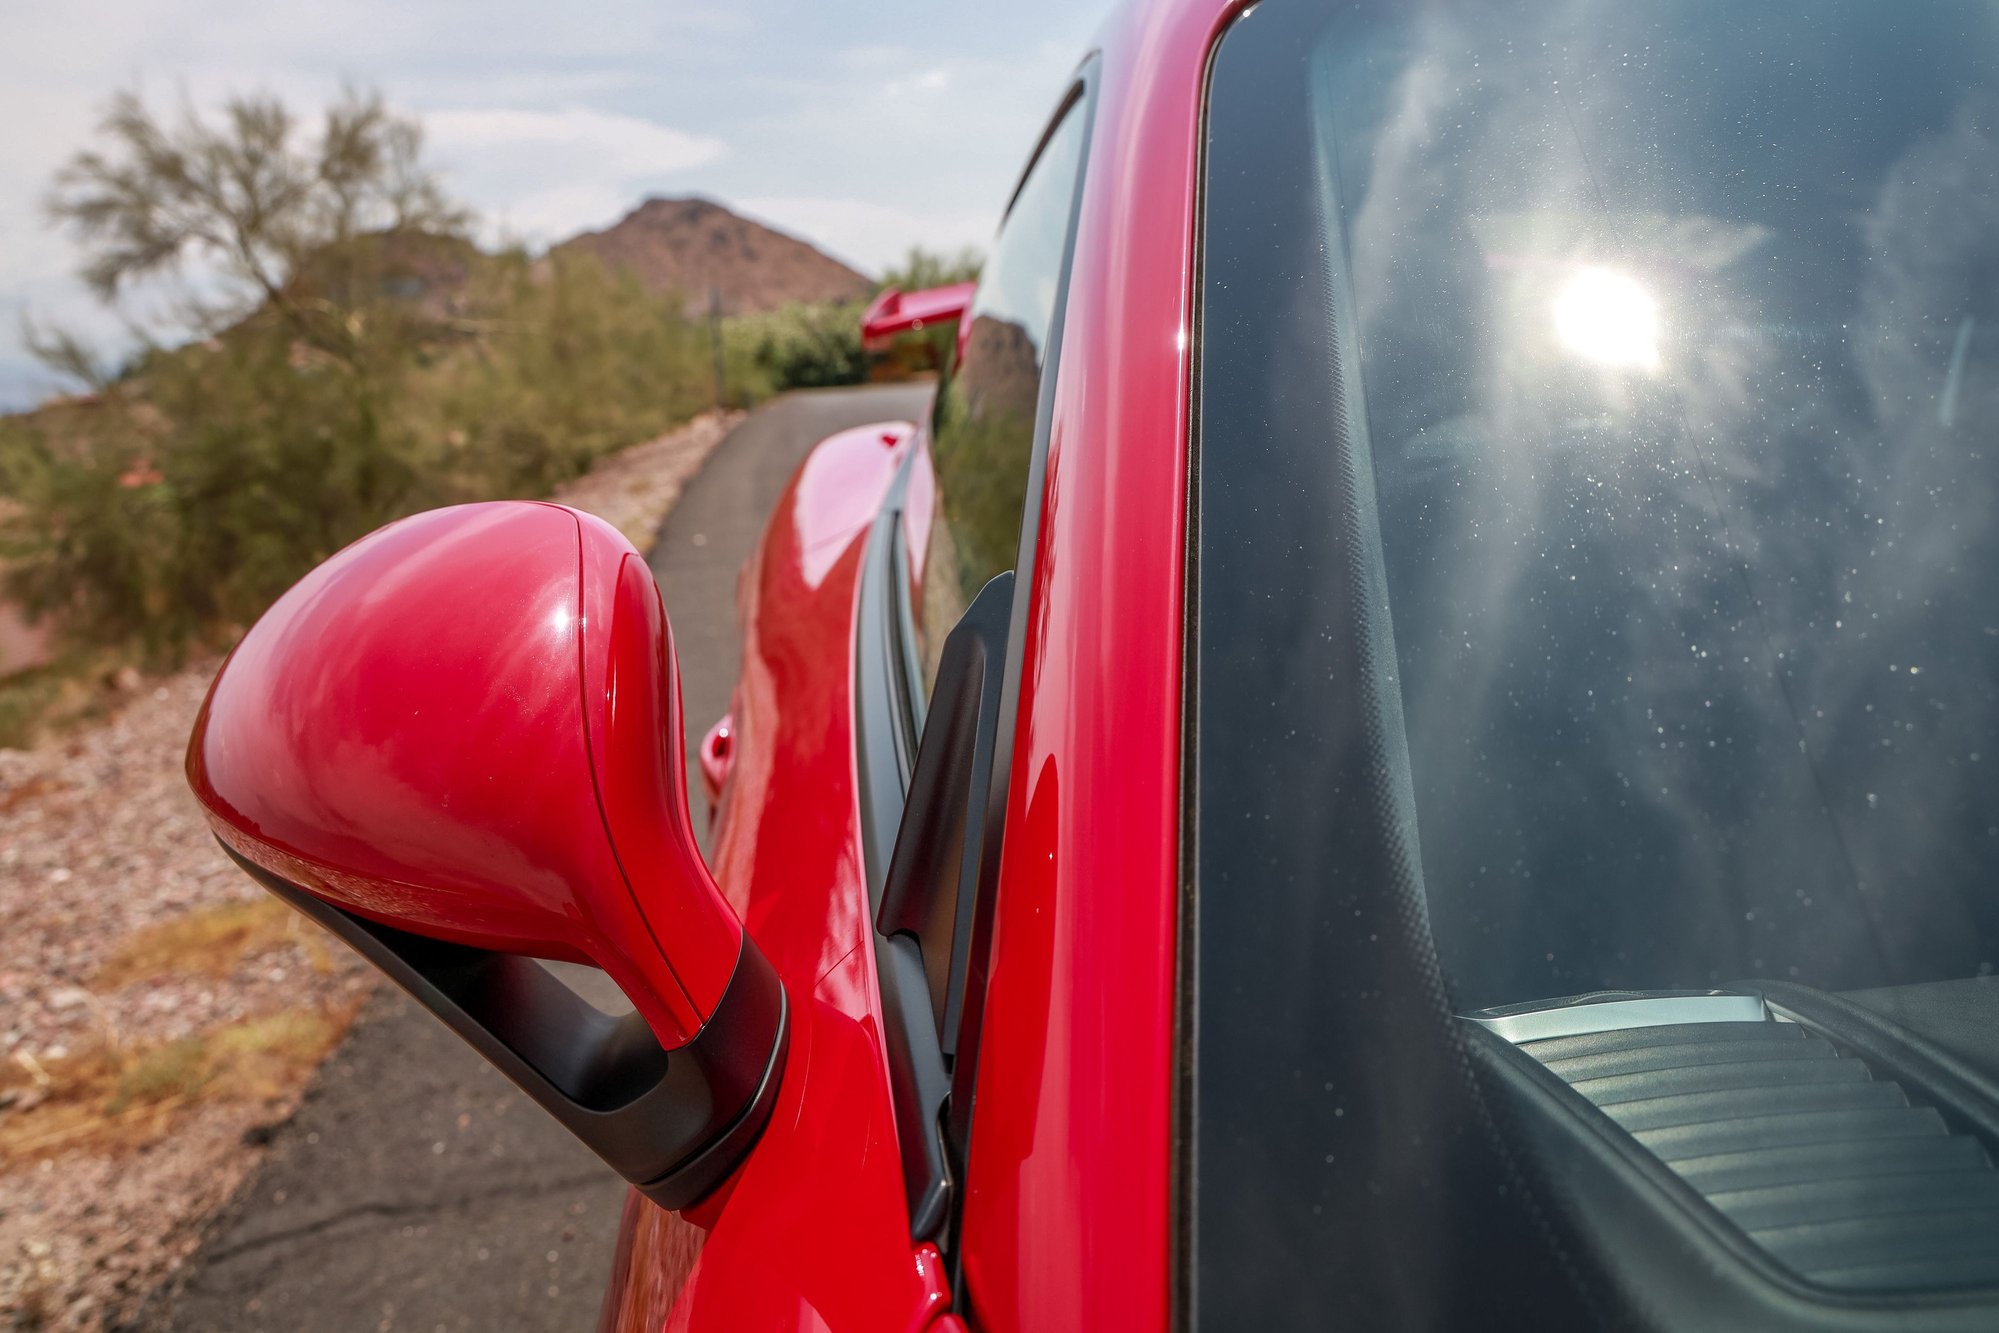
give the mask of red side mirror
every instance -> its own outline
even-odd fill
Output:
[[[511,501],[433,511],[394,523],[337,554],[284,595],[250,631],[219,673],[190,740],[188,776],[219,839],[256,878],[360,948],[642,1188],[670,1207],[684,1206],[719,1183],[747,1150],[772,1104],[784,1046],[784,989],[716,888],[694,844],[681,751],[682,727],[671,639],[657,588],[641,556],[608,524],[559,506]],[[602,1016],[528,959],[583,961],[604,969],[637,1010],[623,1021]]]
[[[862,344],[870,350],[882,350],[898,334],[947,321],[954,326],[960,322],[973,301],[977,284],[973,281],[905,293],[891,287],[878,294],[862,316]]]

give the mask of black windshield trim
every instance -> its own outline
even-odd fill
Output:
[[[1291,158],[1309,161],[1309,125],[1270,109],[1298,103],[1311,43],[1326,14],[1315,6],[1259,6],[1225,30],[1211,57],[1204,111],[1187,572],[1181,993],[1178,1325],[1195,1333],[1236,1328],[1593,1326],[1593,1313],[1522,1190],[1470,1070],[1467,1045],[1444,991],[1379,717],[1365,631],[1369,582],[1349,516],[1357,500],[1338,359],[1308,362],[1333,317],[1326,274],[1249,270],[1272,255],[1315,253],[1317,221],[1298,182],[1256,169],[1273,141],[1293,139]],[[1253,409],[1243,386],[1275,384],[1280,414]]]

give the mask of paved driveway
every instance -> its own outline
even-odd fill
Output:
[[[397,992],[383,993],[321,1073],[296,1117],[278,1132],[270,1158],[212,1234],[179,1297],[147,1323],[182,1330],[354,1333],[360,1330],[576,1330],[594,1326],[625,1193],[623,1184],[471,1051]],[[716,451],[664,524],[652,561],[666,591],[681,664],[690,757],[702,731],[726,709],[737,670],[735,579],[787,479],[814,441],[844,427],[920,414],[930,391],[922,384],[788,394],[753,413]]]

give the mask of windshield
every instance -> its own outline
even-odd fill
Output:
[[[1592,1303],[1614,1288],[1642,1323],[1671,1308],[1717,1327],[1758,1327],[1763,1279],[1737,1274],[1744,1236],[1805,1282],[1986,1284],[1991,1238],[1920,1173],[1881,1212],[1842,1182],[1896,1170],[1901,1136],[1966,1151],[1979,1177],[1949,1186],[1992,1198],[1987,1148],[1945,1132],[1983,1112],[1910,1061],[1941,1050],[1987,1081],[1999,1065],[1999,406],[1999,9],[1987,0],[1340,0],[1265,0],[1232,25],[1214,55],[1205,111],[1190,584],[1189,919],[1180,975],[1192,1048],[1183,1090],[1194,1327],[1608,1327],[1624,1322]]]
[[[1426,894],[1447,973],[1467,1007],[1616,987],[1690,987],[1763,975],[1837,989],[1990,973],[1999,948],[1999,585],[1999,124],[1991,86],[1995,10],[1987,3],[1430,5],[1388,20],[1353,14],[1332,23],[1310,60],[1310,108],[1334,323],[1348,327],[1360,354],[1348,387],[1370,452],[1384,598]]]

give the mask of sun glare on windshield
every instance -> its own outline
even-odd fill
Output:
[[[1646,287],[1627,273],[1607,267],[1591,266],[1575,270],[1562,285],[1553,302],[1554,329],[1560,346],[1577,357],[1603,366],[1656,371],[1659,366],[1660,322],[1658,304]]]

